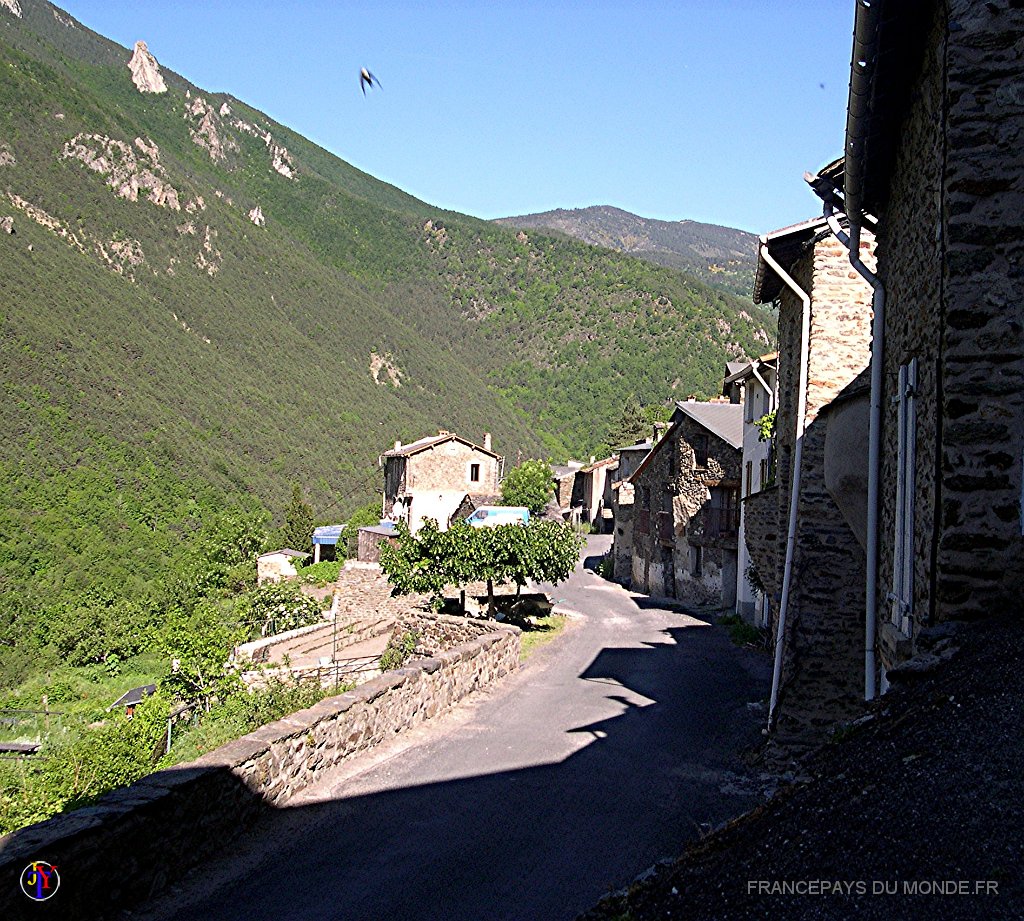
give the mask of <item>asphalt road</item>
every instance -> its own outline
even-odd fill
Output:
[[[762,657],[735,647],[722,630],[687,615],[660,608],[580,567],[567,583],[551,590],[559,608],[577,612],[568,630],[511,677],[373,753],[362,756],[261,821],[218,860],[199,868],[154,902],[126,917],[154,920],[171,918],[372,921],[411,919],[418,921],[554,921],[573,918],[611,888],[621,887],[659,858],[676,854],[704,828],[751,808],[755,800],[741,792],[739,751],[758,737],[759,717],[747,704],[765,697],[770,664]],[[591,537],[586,554],[602,553],[610,538]]]

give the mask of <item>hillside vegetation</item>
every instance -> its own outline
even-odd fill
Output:
[[[561,209],[540,213],[498,219],[496,223],[519,228],[545,230],[567,235],[591,244],[627,253],[656,264],[680,269],[693,274],[712,286],[737,295],[750,297],[755,266],[756,235],[741,230],[688,220],[666,221],[642,217],[612,206],[593,206],[579,209]]]
[[[226,513],[279,518],[294,482],[300,482],[320,519],[342,519],[379,490],[377,455],[397,438],[408,441],[443,426],[477,440],[492,431],[495,447],[509,457],[585,455],[602,449],[627,397],[648,404],[717,390],[726,358],[767,351],[774,320],[749,304],[687,275],[566,239],[516,231],[432,207],[356,169],[232,97],[205,92],[165,69],[166,93],[140,93],[126,64],[132,55],[41,0],[20,0],[21,19],[0,5],[0,217],[14,232],[0,234],[0,428],[0,638],[12,683],[34,663],[56,663],[60,656],[49,635],[65,607],[88,603],[98,624],[114,619],[123,600],[167,596],[154,588],[177,580]],[[142,650],[153,608],[133,611]]]

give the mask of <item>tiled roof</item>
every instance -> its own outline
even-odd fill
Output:
[[[691,402],[676,402],[677,409],[691,418],[707,430],[735,448],[742,448],[743,440],[743,407],[739,404],[719,402],[715,403]]]
[[[500,457],[494,451],[475,444],[462,437],[452,433],[448,433],[425,437],[382,453],[381,457],[406,457],[450,440],[456,440],[474,449],[495,457]]]

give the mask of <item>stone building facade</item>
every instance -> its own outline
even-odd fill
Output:
[[[381,455],[380,462],[384,472],[383,517],[395,521],[404,520],[415,533],[425,518],[434,518],[444,530],[466,496],[492,496],[499,493],[499,482],[502,474],[503,458],[491,450],[490,435],[485,433],[483,447],[454,434],[443,430],[436,435],[405,445],[397,441],[393,449]]]
[[[768,414],[775,411],[777,402],[777,353],[771,353],[744,364],[726,378],[722,393],[732,401],[743,406],[743,435],[741,500],[773,485],[775,476],[772,439],[762,437],[759,421]],[[766,592],[756,591],[747,574],[751,559],[746,538],[746,502],[742,501],[740,507],[736,596],[736,613],[760,627],[768,626],[770,600]]]
[[[794,739],[811,736],[836,719],[855,713],[861,699],[864,628],[865,558],[863,546],[827,487],[826,464],[828,417],[836,403],[856,394],[870,357],[871,289],[851,268],[845,248],[831,235],[824,220],[813,220],[762,236],[761,242],[777,262],[810,297],[806,411],[794,553],[777,716],[779,734]],[[775,640],[782,591],[796,448],[803,303],[760,255],[754,300],[779,304],[778,399],[774,445],[777,457],[776,486],[744,499],[746,544],[772,600],[770,627]],[[873,242],[864,241],[863,258],[872,260]],[[866,441],[853,458],[863,460]]]
[[[618,459],[617,467],[609,473],[610,485],[610,507],[612,514],[613,541],[611,550],[614,578],[627,585],[631,579],[633,551],[632,543],[633,531],[632,524],[635,492],[630,479],[651,450],[654,442],[651,438],[645,441],[617,449]]]
[[[878,652],[883,675],[907,658],[926,650],[934,627],[946,621],[974,619],[1017,609],[1024,575],[1024,336],[1024,159],[1020,152],[1024,121],[1024,69],[1021,64],[1024,11],[1018,3],[976,3],[948,0],[923,4],[924,15],[899,8],[882,24],[868,146],[861,158],[864,209],[878,216],[878,269],[886,294],[878,611]],[[883,56],[896,47],[904,69],[895,71]]]
[[[676,598],[690,604],[735,604],[742,432],[742,407],[731,403],[678,403],[667,432],[648,454],[630,479],[633,490],[632,515],[616,523],[616,542],[621,526],[625,543],[631,545],[630,578],[632,589],[657,596]]]

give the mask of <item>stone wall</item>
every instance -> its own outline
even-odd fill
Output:
[[[824,468],[827,406],[867,367],[870,354],[871,289],[850,267],[846,250],[832,236],[823,234],[789,270],[797,282],[811,297],[807,406],[797,530],[778,712],[777,737],[793,744],[821,736],[823,728],[857,711],[862,684],[864,595],[864,552],[826,487]],[[790,290],[783,289],[779,317],[779,405],[776,423],[778,460],[777,488],[745,500],[747,544],[773,599],[771,633],[776,634],[786,548],[795,451],[802,303]],[[871,260],[872,240],[865,238],[863,258]]]
[[[435,614],[416,611],[405,614],[397,620],[391,633],[393,639],[399,639],[408,632],[415,632],[418,637],[415,652],[417,656],[433,656],[452,648],[475,640],[494,631],[496,625],[495,621],[453,615]]]
[[[939,369],[941,361],[942,244],[937,238],[941,224],[941,195],[943,164],[943,25],[932,21],[920,78],[915,113],[903,127],[896,165],[897,178],[892,190],[893,202],[879,224],[879,271],[887,296],[884,372],[880,527],[879,532],[878,632],[882,663],[890,668],[904,650],[897,651],[903,637],[890,624],[890,604],[886,596],[892,584],[897,472],[897,408],[891,403],[900,366],[917,357],[919,397],[916,401],[917,464],[915,469],[913,606],[916,616],[929,618],[934,602],[932,584],[937,503],[936,448],[939,436]]]
[[[920,364],[915,515],[914,634],[933,621],[984,616],[1016,606],[1024,570],[1022,539],[1022,455],[1024,451],[1024,307],[1020,271],[1024,248],[1022,186],[1024,170],[1019,152],[1024,121],[1024,80],[1020,66],[1024,13],[1019,4],[981,4],[954,0],[937,6],[912,104],[900,129],[896,167],[888,188],[879,266],[888,291],[886,403],[892,394],[892,369],[916,356]],[[887,415],[883,472],[882,575],[891,573],[895,483],[892,412]]]
[[[105,796],[97,804],[21,830],[0,839],[0,916],[26,905],[18,884],[19,873],[32,860],[45,860],[63,869],[61,889],[55,899],[63,919],[92,919],[145,900],[169,882],[179,882],[191,867],[218,853],[260,813],[285,804],[289,798],[341,762],[441,712],[476,689],[490,684],[519,667],[520,635],[515,627],[502,627],[430,659],[420,659],[339,696],[328,699],[231,742],[193,762],[159,772]]]
[[[630,572],[632,588],[652,595],[677,598],[691,604],[720,604],[723,592],[722,572],[731,565],[731,591],[735,584],[736,535],[727,541],[711,537],[707,520],[711,503],[711,489],[726,486],[739,487],[742,453],[684,414],[677,413],[670,428],[635,479],[633,504]],[[707,436],[708,454],[706,464],[698,466],[693,445],[697,436]],[[700,572],[695,571],[694,552],[701,553]]]
[[[406,487],[410,493],[430,491],[444,492],[449,491],[479,494],[496,494],[500,491],[498,486],[499,466],[498,459],[492,455],[470,447],[457,440],[450,440],[436,446],[410,455],[408,459]],[[480,477],[478,481],[470,481],[469,466],[474,463],[480,465]]]
[[[781,594],[782,580],[782,563],[779,552],[780,544],[784,544],[785,535],[780,539],[780,529],[785,528],[785,521],[780,522],[779,490],[776,485],[747,496],[743,501],[743,513],[748,552],[773,605],[777,604]]]

